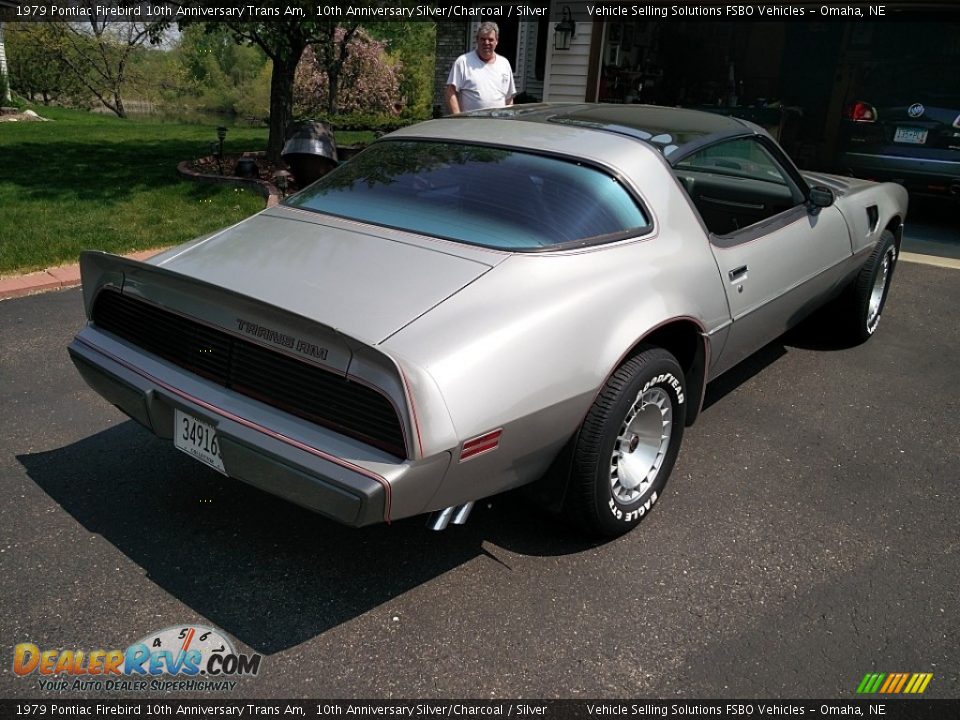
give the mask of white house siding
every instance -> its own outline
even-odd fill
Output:
[[[0,72],[8,81],[6,84],[7,87],[5,97],[0,98],[0,100],[10,101],[11,97],[9,85],[9,80],[8,69],[5,52],[3,23],[0,23]]]
[[[513,67],[516,87],[518,93],[526,91],[531,62],[535,46],[530,44],[529,31],[529,23],[518,23],[517,51],[517,57],[510,60]]]
[[[592,29],[592,22],[576,22],[576,31],[568,50],[554,50],[554,23],[551,23],[550,36],[548,43],[543,95],[544,101],[555,102],[583,102],[586,98],[588,68]]]

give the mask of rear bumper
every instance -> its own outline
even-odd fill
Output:
[[[845,151],[840,158],[841,166],[855,176],[874,180],[899,182],[914,191],[950,194],[951,187],[960,188],[960,159],[954,160],[949,159],[909,157],[881,152],[865,152]]]
[[[149,356],[89,327],[68,346],[69,355],[83,378],[96,392],[158,436],[172,441],[176,408],[215,426],[227,474],[346,525],[360,527],[422,512],[427,499],[433,495],[442,480],[449,464],[449,453],[416,462],[403,461],[210,383]],[[403,490],[403,497],[395,497],[395,488]]]

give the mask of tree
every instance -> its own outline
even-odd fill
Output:
[[[384,42],[374,39],[362,29],[358,29],[350,42],[345,44],[347,54],[340,70],[339,80],[341,84],[336,100],[337,110],[348,112],[397,114],[403,104],[400,89],[400,64],[387,55]],[[295,77],[295,109],[299,115],[331,114],[330,79],[326,68],[320,63],[313,47],[309,46],[303,55]],[[339,45],[344,29],[337,29],[335,39]]]
[[[179,92],[178,100],[191,102],[205,109],[220,112],[236,112],[267,119],[269,104],[269,72],[266,79],[266,90],[260,103],[260,87],[263,71],[271,65],[262,51],[256,46],[237,43],[230,28],[223,26],[205,26],[199,24],[185,27],[172,54],[176,60]],[[254,100],[252,93],[258,96]]]
[[[128,65],[132,55],[146,42],[158,40],[164,23],[144,23],[109,20],[98,14],[92,3],[86,1],[85,6],[90,11],[89,19],[82,23],[51,22],[50,26],[54,33],[54,46],[62,63],[75,78],[105,106],[121,118],[127,118],[122,96],[123,85],[127,79]]]
[[[6,24],[6,46],[9,62],[8,66],[10,86],[32,101],[38,99],[46,105],[55,100],[65,104],[71,102],[86,92],[64,62],[61,50],[58,46],[57,33],[49,23],[24,22]]]
[[[268,22],[227,22],[237,42],[244,42],[258,46],[272,62],[269,130],[267,156],[271,159],[279,159],[285,139],[285,129],[293,117],[293,93],[296,69],[307,46],[312,45],[320,64],[327,72],[329,79],[329,95],[328,108],[332,114],[336,114],[340,75],[348,53],[347,46],[359,27],[359,23],[344,24],[342,34],[337,33],[338,23],[334,21],[320,21],[297,19],[275,19]],[[305,13],[308,17],[312,11],[305,7]]]
[[[283,147],[285,130],[293,116],[293,92],[296,69],[307,46],[312,45],[318,66],[328,76],[328,113],[332,115],[338,112],[342,72],[348,53],[348,46],[359,26],[359,21],[325,20],[307,20],[314,15],[315,5],[304,0],[292,0],[284,6],[286,12],[302,12],[300,17],[286,15],[262,22],[227,22],[239,44],[245,42],[259,47],[272,62],[269,132],[267,154],[270,159],[278,159]],[[181,28],[193,23],[202,21],[187,20],[180,23]],[[207,29],[221,24],[205,22]],[[367,0],[356,0],[350,7],[354,7]],[[338,26],[343,32],[337,33]]]
[[[111,20],[99,13],[99,7],[89,0],[79,3],[89,13],[87,21],[73,23],[61,22],[51,23],[61,60],[75,78],[107,108],[118,117],[125,118],[127,113],[123,106],[123,86],[127,78],[127,69],[131,56],[147,42],[158,42],[166,23],[155,22],[147,23]]]
[[[398,60],[401,66],[400,77],[400,91],[404,100],[405,110],[415,117],[426,118],[432,113],[434,72],[436,60],[436,23],[421,21],[383,21],[364,24],[364,28],[376,38],[384,41],[389,54]]]

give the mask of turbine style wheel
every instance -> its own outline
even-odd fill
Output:
[[[661,387],[654,387],[639,394],[624,420],[610,459],[610,481],[614,499],[625,505],[629,505],[647,493],[657,476],[670,445],[673,411],[669,396]]]

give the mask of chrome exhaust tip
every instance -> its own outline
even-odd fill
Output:
[[[466,522],[474,506],[474,501],[471,501],[459,507],[454,514],[451,522],[455,525],[464,525]]]
[[[427,521],[427,528],[434,531],[440,531],[445,529],[451,522],[456,525],[461,525],[465,524],[474,506],[474,502],[472,501],[459,506],[451,506],[439,511],[431,513]]]

